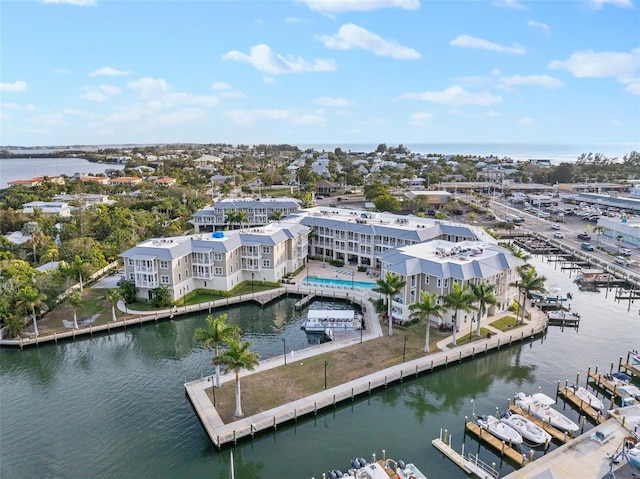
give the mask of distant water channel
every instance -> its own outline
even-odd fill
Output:
[[[4,478],[44,477],[53,478],[159,477],[164,478],[201,477],[228,478],[229,449],[215,450],[193,411],[183,389],[183,382],[211,372],[210,354],[193,342],[193,330],[204,325],[204,315],[182,320],[131,328],[111,335],[19,351],[2,349],[0,353],[0,476]],[[567,274],[535,259],[537,270],[549,278],[548,282],[574,294],[571,307],[583,316],[579,330],[551,327],[544,338],[509,348],[414,379],[345,404],[234,446],[236,477],[243,479],[302,478],[321,477],[322,472],[335,468],[346,469],[352,458],[386,450],[388,456],[414,462],[431,478],[464,477],[460,470],[430,446],[442,427],[453,433],[453,445],[459,448],[463,440],[464,415],[471,415],[473,398],[476,414],[494,414],[496,406],[503,410],[508,398],[521,389],[531,393],[539,387],[552,396],[557,380],[573,380],[579,371],[583,382],[589,365],[607,368],[629,349],[640,347],[640,303],[614,302],[613,294],[580,292]],[[229,309],[230,320],[246,329],[263,357],[281,354],[284,337],[291,348],[307,347],[306,336],[299,330],[304,314],[294,312],[293,297],[264,308],[250,305]],[[485,462],[496,462],[502,476],[514,468],[467,436],[466,451],[478,452]],[[575,421],[579,417],[568,406],[565,412]]]

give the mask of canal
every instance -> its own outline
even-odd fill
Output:
[[[184,394],[183,382],[211,373],[210,354],[192,341],[195,328],[205,326],[204,314],[181,320],[148,325],[93,338],[27,349],[0,351],[0,475],[4,478],[43,477],[47,478],[182,477],[228,478],[229,450],[217,451],[211,444]],[[547,284],[573,294],[570,308],[583,316],[579,330],[551,327],[543,338],[492,353],[377,392],[234,446],[236,477],[240,479],[309,478],[333,468],[346,469],[352,458],[386,450],[387,456],[416,463],[430,478],[463,477],[462,472],[435,450],[430,443],[446,427],[453,435],[453,445],[458,449],[464,439],[466,451],[478,452],[485,462],[495,462],[503,476],[514,468],[464,434],[464,415],[493,413],[518,391],[533,392],[539,388],[553,396],[557,380],[574,380],[578,372],[583,382],[589,365],[607,369],[630,349],[640,347],[640,317],[637,303],[615,302],[613,294],[580,292],[568,274],[534,257],[535,268],[549,279]],[[282,354],[283,336],[290,350],[309,346],[300,326],[304,316],[294,310],[292,297],[265,308],[249,305],[228,309],[230,321],[243,327],[262,357]],[[564,412],[576,421],[579,416],[568,407]]]

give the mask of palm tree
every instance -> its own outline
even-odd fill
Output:
[[[387,297],[387,311],[389,326],[389,336],[393,336],[392,325],[392,298],[402,290],[407,282],[399,276],[395,275],[388,271],[384,279],[381,278],[377,280],[377,286],[373,291],[383,294]]]
[[[18,291],[18,304],[24,304],[26,307],[31,309],[35,336],[38,337],[39,334],[37,326],[36,315],[36,307],[39,307],[46,299],[46,295],[43,294],[33,286],[28,285]]]
[[[522,322],[526,316],[525,317],[526,303],[527,298],[531,291],[546,292],[544,285],[546,281],[546,277],[542,276],[538,276],[534,267],[526,264],[517,268],[518,273],[521,279],[510,285],[518,287],[518,290],[524,292],[524,299],[522,307]]]
[[[219,364],[216,362],[219,357],[219,345],[226,345],[239,340],[239,327],[234,325],[230,325],[226,323],[228,315],[225,313],[214,318],[209,314],[206,319],[207,323],[207,328],[198,328],[193,335],[195,340],[203,343],[206,348],[213,345],[215,354],[214,358],[214,362],[216,366],[216,387],[220,387],[220,372]]]
[[[72,304],[73,311],[74,329],[78,329],[78,324],[77,319],[76,308],[81,305],[83,300],[82,295],[80,292],[76,291],[70,295],[69,299],[71,306]]]
[[[423,290],[421,293],[420,301],[410,305],[409,309],[413,311],[412,318],[417,318],[422,321],[426,321],[425,353],[429,353],[429,337],[431,317],[441,318],[442,314],[445,310],[444,306],[438,303],[437,295],[434,293],[429,293]]]
[[[474,297],[467,286],[461,287],[459,283],[454,283],[452,291],[443,297],[444,306],[448,309],[454,309],[453,322],[453,334],[452,343],[455,347],[457,344],[456,339],[458,311],[462,310],[469,313],[472,309],[471,305],[474,303]]]
[[[122,295],[120,290],[118,288],[114,288],[109,290],[108,291],[106,297],[111,302],[112,308],[112,320],[114,323],[117,319],[116,314],[116,304],[118,300],[122,299]]]
[[[600,225],[593,227],[593,232],[596,233],[597,233],[596,244],[596,245],[599,244],[599,240],[600,236],[605,230],[604,226]]]
[[[224,350],[219,358],[214,359],[214,364],[225,366],[225,374],[234,371],[235,375],[235,393],[236,407],[234,417],[239,418],[243,416],[241,404],[240,372],[243,368],[252,371],[259,362],[259,357],[258,353],[250,351],[252,343],[249,341],[239,342],[241,341],[230,341],[228,349]]]
[[[247,220],[247,215],[245,210],[240,210],[236,211],[231,211],[226,214],[226,217],[227,221],[230,225],[235,224],[240,224],[240,225]]]
[[[282,210],[278,209],[279,210],[276,210],[267,218],[271,221],[277,221],[278,223],[279,224],[281,220],[284,216],[284,214]]]
[[[78,255],[76,255],[71,266],[73,270],[78,276],[79,282],[80,292],[83,292],[83,271],[86,269],[87,261],[86,261]]]
[[[485,314],[488,306],[495,305],[497,304],[497,299],[494,294],[495,284],[488,284],[483,280],[478,284],[471,284],[471,291],[474,298],[474,302],[478,304],[478,310],[477,323],[476,336],[480,336],[481,320]]]

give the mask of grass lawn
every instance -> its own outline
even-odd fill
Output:
[[[86,288],[82,294],[83,302],[76,310],[78,321],[90,318],[95,315],[99,315],[92,324],[95,325],[105,324],[112,320],[111,311],[111,303],[106,297],[107,289],[98,289]],[[69,329],[64,327],[62,320],[73,321],[73,309],[68,299],[53,310],[46,314],[44,318],[38,320],[38,328],[41,335],[52,334],[53,332],[68,331]],[[122,314],[121,312],[118,317],[120,318]]]
[[[363,343],[340,349],[299,361],[288,356],[286,366],[282,366],[241,378],[242,408],[245,415],[249,416],[319,392],[324,389],[324,362],[328,361],[327,374],[327,387],[329,388],[369,374],[384,368],[401,363],[404,350],[406,362],[424,356],[425,334],[425,325],[419,324],[405,328],[395,327],[393,337],[386,336],[387,328],[383,325],[383,336]],[[225,423],[232,422],[235,409],[234,381],[229,381],[216,390],[216,409]],[[431,330],[430,337],[430,351],[437,351],[436,343],[449,334]],[[212,388],[206,391],[213,402]]]
[[[514,316],[504,316],[504,317],[491,323],[489,325],[504,332],[522,326],[522,324],[516,325],[518,319]]]

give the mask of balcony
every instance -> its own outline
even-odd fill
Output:
[[[142,266],[136,266],[138,265],[134,266],[134,273],[139,274],[147,274],[151,273],[152,274],[156,274],[157,272],[155,265],[154,265],[150,267]]]

